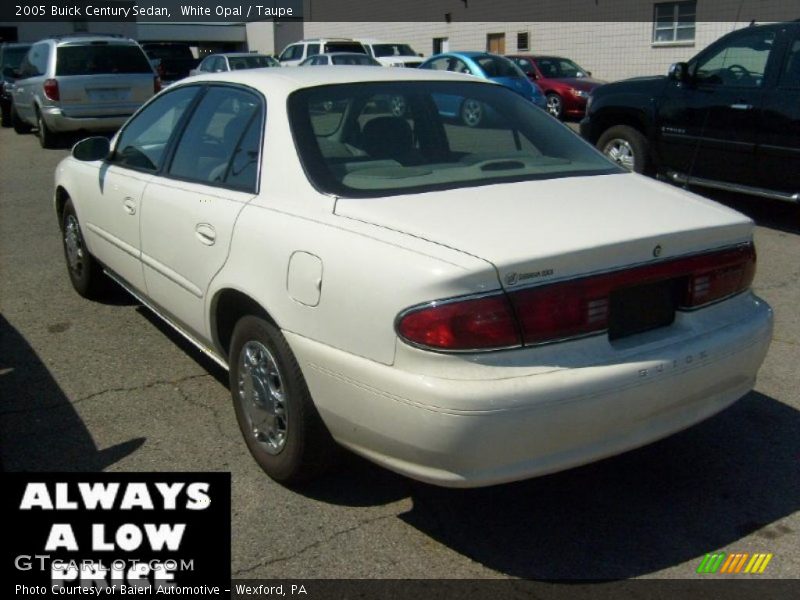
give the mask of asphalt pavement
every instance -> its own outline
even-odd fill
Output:
[[[800,211],[798,207],[744,197],[714,196],[757,220],[758,271],[754,289],[776,309],[775,337],[754,391],[723,413],[689,430],[639,450],[567,472],[518,483],[477,490],[445,490],[415,482],[349,456],[337,471],[300,491],[289,491],[267,478],[249,456],[238,431],[224,373],[121,291],[102,304],[81,299],[69,285],[52,202],[54,168],[68,150],[42,150],[34,136],[0,130],[0,447],[6,471],[230,471],[232,475],[232,569],[234,577],[251,578],[528,578],[533,579],[692,578],[703,555],[714,550],[774,553],[767,575],[794,578],[800,571],[800,315]]]

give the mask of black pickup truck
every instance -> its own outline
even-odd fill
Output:
[[[800,21],[747,27],[725,35],[686,63],[672,64],[667,76],[636,78],[604,85],[593,92],[585,118],[581,123],[581,134],[612,159],[636,172],[659,175],[673,182],[734,191],[800,203]]]

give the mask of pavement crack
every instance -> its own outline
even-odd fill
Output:
[[[179,384],[189,381],[212,376],[206,373],[204,374],[188,376],[172,380],[158,380],[134,386],[126,386],[104,389],[76,399],[72,401],[46,404],[40,406],[25,408],[5,410],[0,411],[1,415],[29,413],[62,408],[69,406],[74,406],[97,398],[107,394],[148,390],[156,387],[170,385],[178,388]]]
[[[365,520],[352,526],[335,532],[323,539],[313,542],[286,556],[281,556],[266,560],[244,568],[234,571],[232,576],[236,577],[250,573],[257,569],[291,560],[297,558],[307,552],[316,548],[324,545],[344,535],[346,535],[361,528],[383,520],[392,519],[396,518],[396,514],[390,514],[386,515],[382,515]]]

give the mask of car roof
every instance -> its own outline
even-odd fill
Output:
[[[328,56],[332,57],[339,56],[352,56],[372,58],[368,54],[356,52],[328,52],[326,53],[322,53],[313,56]]]
[[[197,75],[185,84],[209,81],[224,83],[237,83],[249,86],[268,95],[276,94],[286,96],[299,89],[328,85],[371,82],[436,81],[485,82],[470,75],[423,69],[377,69],[373,66],[339,66],[334,69],[316,69],[294,68],[245,70]],[[182,85],[180,82],[169,89]]]
[[[214,56],[239,57],[270,57],[270,55],[262,53],[250,52],[225,52],[221,53],[215,53]]]
[[[53,41],[57,46],[68,45],[96,44],[100,43],[110,45],[114,44],[119,45],[139,45],[136,41],[130,38],[100,35],[87,35],[83,36],[69,36],[49,38],[49,41]]]

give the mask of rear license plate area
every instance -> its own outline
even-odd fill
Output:
[[[674,321],[678,301],[680,286],[679,280],[668,280],[624,288],[611,293],[609,301],[609,323],[608,334],[610,341],[639,333],[671,325]]]

